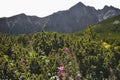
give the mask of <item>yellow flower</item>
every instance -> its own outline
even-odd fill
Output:
[[[112,46],[111,45],[105,42],[103,42],[102,45],[107,49],[108,49]]]

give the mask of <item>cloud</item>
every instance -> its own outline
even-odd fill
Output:
[[[112,5],[116,7],[119,7],[120,9],[120,4],[119,6],[120,1],[118,0],[0,0],[0,17],[7,16],[7,17],[10,16],[18,14],[23,13],[30,15],[36,15],[42,17],[42,16],[46,16],[58,11],[62,10],[66,10],[73,6],[74,5],[79,2],[83,2],[84,4],[96,7],[97,9],[99,8],[103,8],[105,4],[106,5]]]

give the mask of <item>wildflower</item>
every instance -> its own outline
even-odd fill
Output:
[[[62,67],[58,67],[58,76],[61,80],[62,78],[65,70],[64,66],[60,66]]]
[[[108,49],[112,46],[111,45],[105,42],[103,42],[102,45],[107,49]]]
[[[60,66],[62,67],[58,67],[59,72],[60,71],[64,71],[64,69],[65,71],[64,66]]]
[[[65,48],[65,52],[68,53],[70,52],[69,48]]]
[[[59,69],[57,76],[61,79],[63,76],[61,71]]]

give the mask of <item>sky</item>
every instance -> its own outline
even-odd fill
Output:
[[[0,17],[8,17],[22,13],[26,13],[25,14],[33,16],[34,15],[41,17],[44,17],[52,14],[58,11],[65,10],[66,10],[73,6],[79,2],[81,2],[86,5],[88,6],[92,6],[96,8],[97,9],[101,9],[106,5],[111,6],[111,5],[120,9],[120,0],[0,0]]]

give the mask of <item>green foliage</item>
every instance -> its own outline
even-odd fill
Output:
[[[119,33],[120,35],[120,15],[117,16],[113,17],[102,21],[94,25],[93,24],[94,31],[95,31],[97,35],[99,35],[100,38],[105,39],[105,38],[112,39],[110,38],[120,40]]]
[[[73,77],[76,80],[100,80],[104,79],[108,80],[112,79],[113,80],[119,80],[120,78],[120,48],[119,43],[120,45],[119,39],[114,40],[114,38],[110,38],[102,39],[98,36],[98,38],[95,30],[93,27],[89,27],[84,31],[79,33],[69,34],[65,34],[53,32],[42,32],[28,35],[24,35],[14,36],[4,34],[0,34],[0,79],[5,80],[3,79],[20,80],[56,80],[52,78],[59,75],[58,74],[58,67],[63,66],[65,67],[65,71],[68,75],[65,80],[72,80]],[[66,47],[70,51],[65,51]]]

